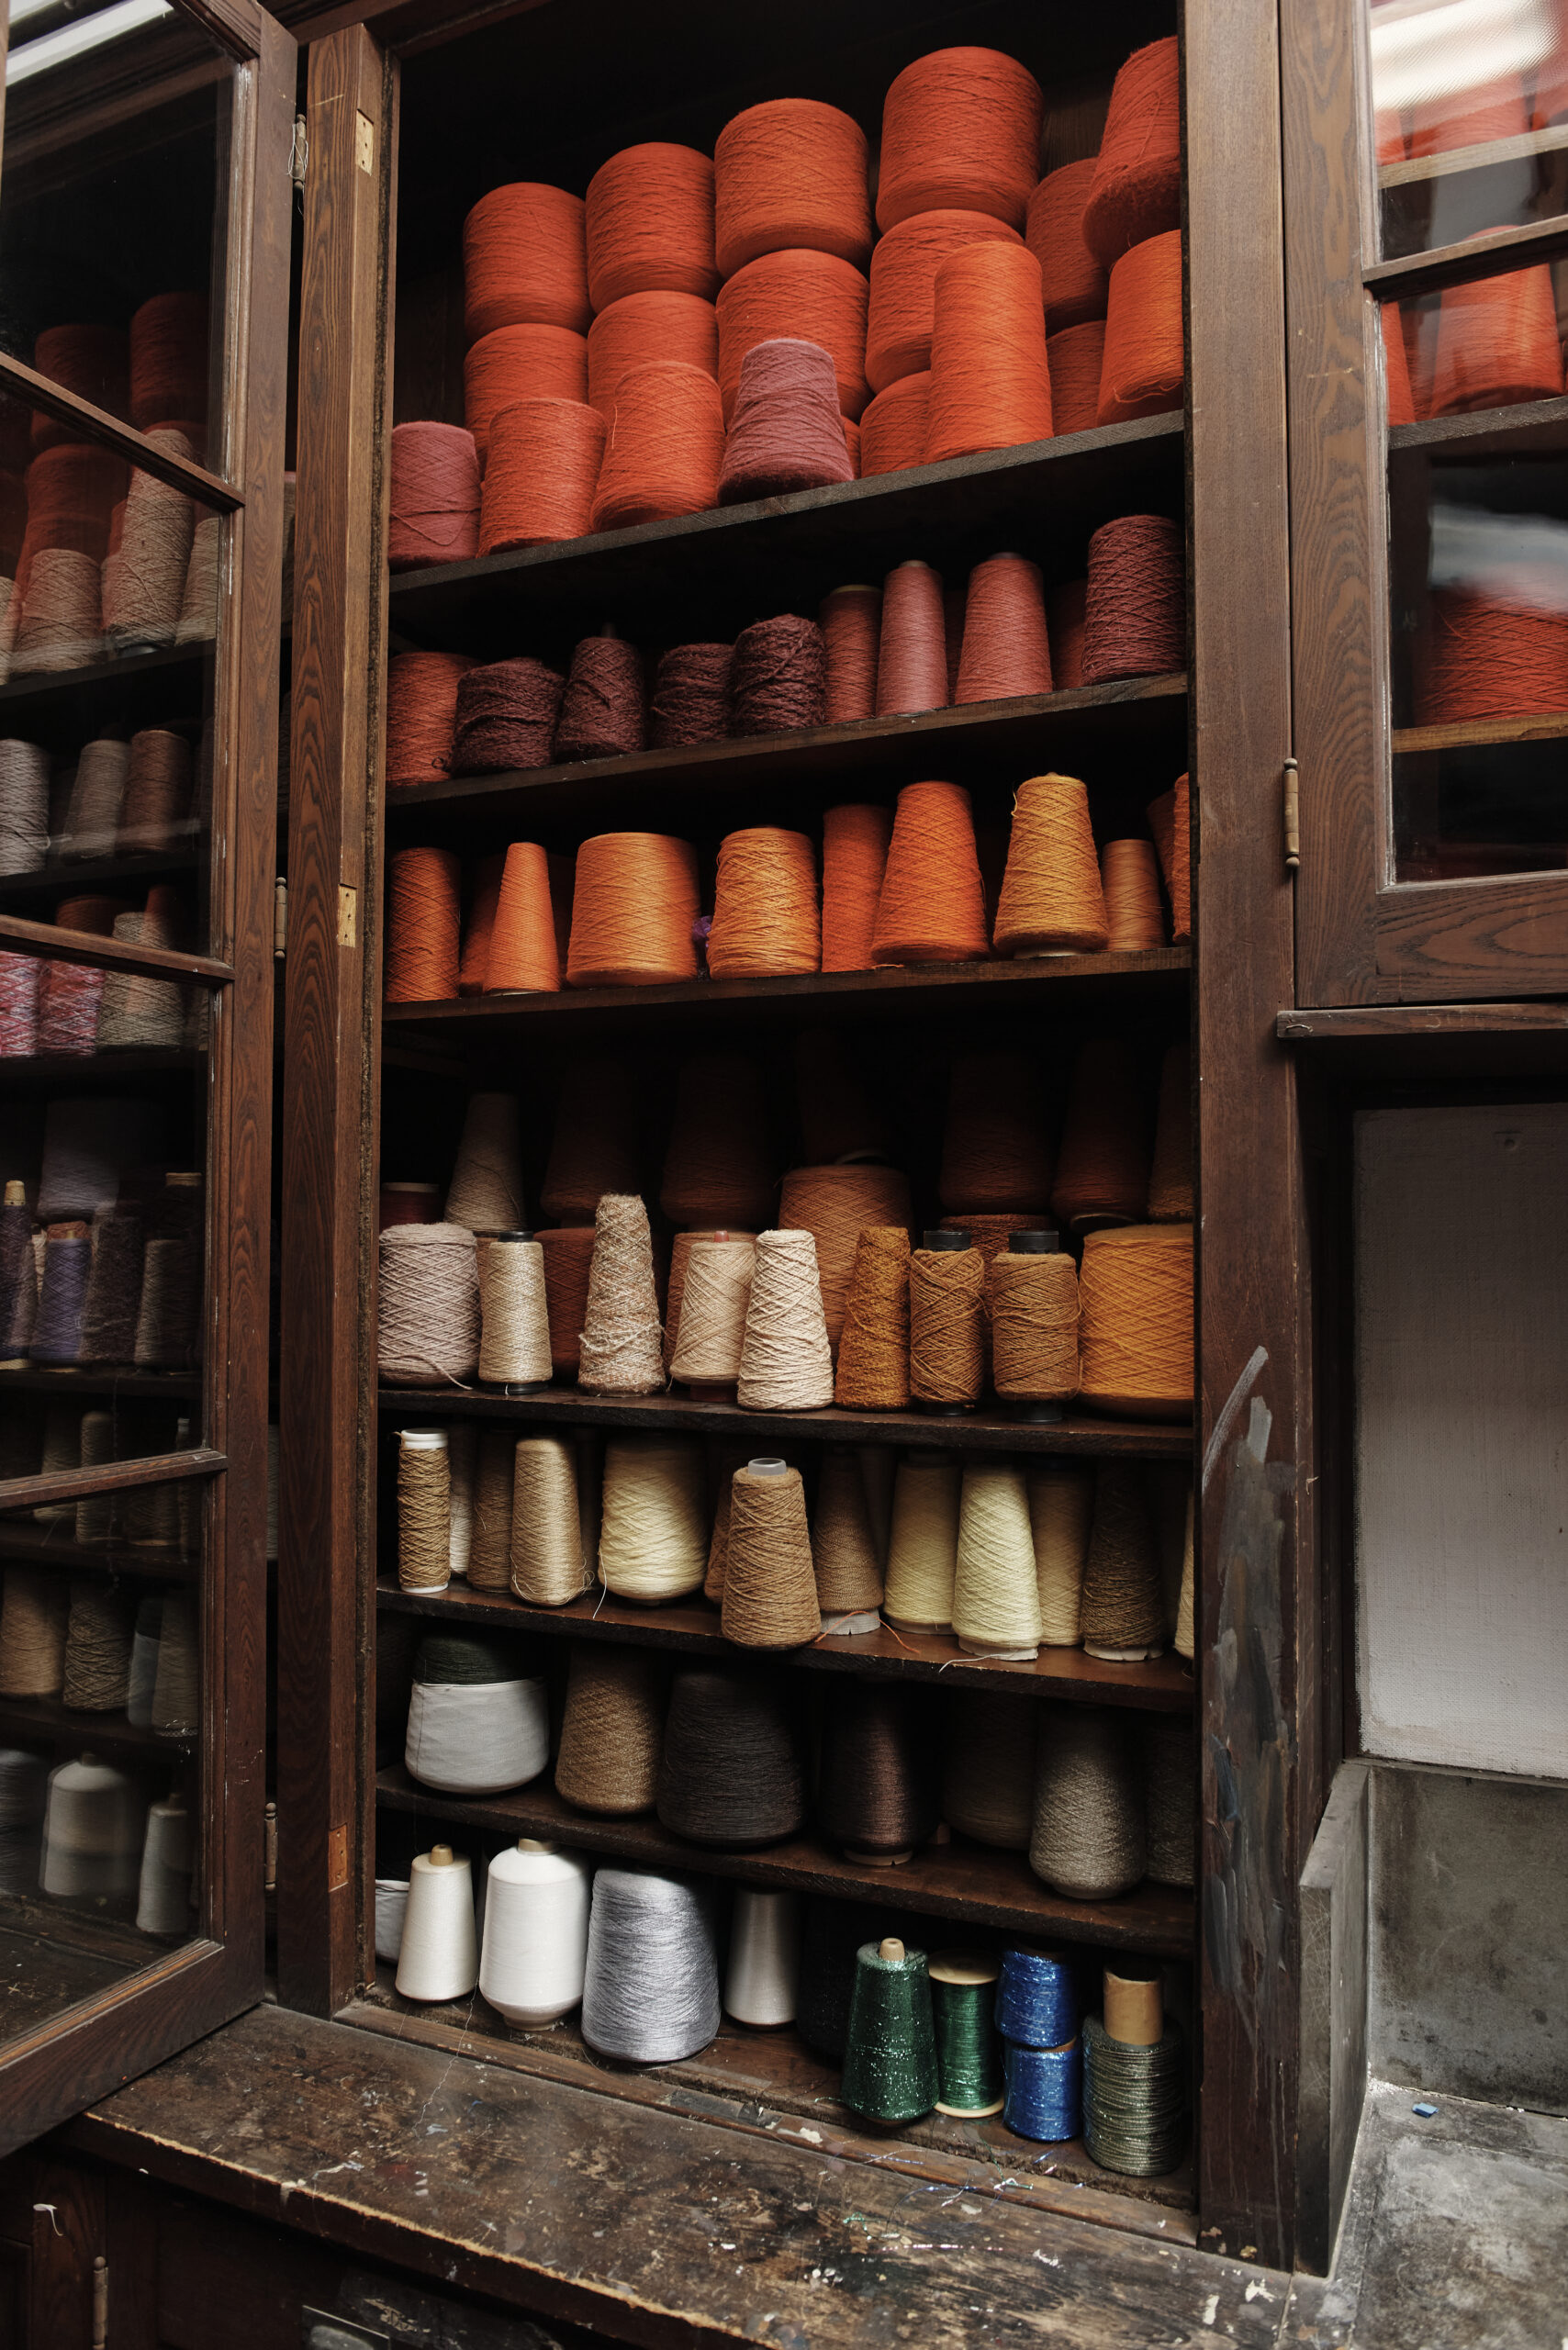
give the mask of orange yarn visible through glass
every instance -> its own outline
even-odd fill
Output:
[[[1432,416],[1461,413],[1562,395],[1564,377],[1551,269],[1544,264],[1445,289],[1441,297],[1430,408]]]
[[[385,1000],[391,1003],[447,1001],[458,994],[461,878],[459,861],[454,853],[431,847],[415,847],[394,853],[389,861],[387,934],[385,973]]]
[[[873,966],[957,962],[985,957],[988,949],[983,895],[969,795],[965,788],[938,780],[909,784],[900,792],[873,934]]]
[[[995,923],[995,950],[1002,957],[1098,952],[1109,945],[1109,920],[1094,844],[1085,786],[1077,778],[1052,773],[1024,781],[1016,794],[1006,867]]]
[[[584,842],[577,852],[566,982],[569,987],[657,985],[695,979],[699,972],[692,933],[700,910],[695,854],[689,843],[648,832],[599,834]]]
[[[1518,565],[1510,583],[1489,577],[1485,592],[1459,588],[1438,590],[1432,596],[1428,632],[1418,645],[1417,711],[1418,723],[1432,724],[1555,713],[1568,710],[1568,613],[1561,606],[1561,583],[1555,573]]]
[[[1151,841],[1139,838],[1123,838],[1105,843],[1102,862],[1109,932],[1110,950],[1134,953],[1165,945],[1165,927],[1155,848]]]
[[[764,978],[816,972],[821,967],[821,931],[813,845],[805,834],[775,827],[755,827],[729,834],[720,845],[712,924],[708,944],[708,968],[713,978]]]
[[[873,966],[872,941],[892,823],[891,812],[881,807],[851,803],[825,811],[823,821],[822,932],[822,968],[823,971],[870,969]]]
[[[493,923],[484,986],[485,993],[558,990],[560,973],[551,896],[548,858],[543,847],[533,843],[514,843],[507,849]]]
[[[925,462],[934,463],[978,452],[1033,442],[1052,436],[1053,425],[1039,265],[1026,246],[984,243],[966,247],[940,266],[935,282],[930,395]]]
[[[1387,421],[1390,427],[1415,422],[1416,409],[1406,352],[1401,330],[1397,305],[1380,305],[1380,321],[1384,350],[1387,396]]]

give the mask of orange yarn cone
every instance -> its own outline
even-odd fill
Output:
[[[1165,927],[1155,848],[1151,840],[1126,838],[1106,842],[1102,861],[1111,952],[1137,952],[1165,945]]]
[[[945,782],[923,781],[905,786],[899,795],[873,934],[872,966],[959,962],[984,957],[988,951],[983,897],[969,794],[964,788]]]
[[[1065,165],[1043,178],[1027,201],[1025,241],[1041,266],[1046,323],[1049,335],[1104,316],[1108,296],[1107,274],[1083,239],[1082,219],[1096,166],[1093,157]]]
[[[615,393],[623,378],[635,369],[650,364],[675,362],[692,365],[717,380],[718,325],[713,302],[692,294],[665,290],[650,290],[623,297],[595,318],[587,337],[588,399],[610,422]]]
[[[1564,376],[1551,268],[1544,264],[1446,289],[1441,297],[1430,408],[1433,416],[1467,412],[1562,395]]]
[[[463,996],[482,993],[486,987],[496,911],[506,860],[503,853],[481,858],[475,868],[473,901],[463,939],[457,993]]]
[[[814,852],[811,840],[804,834],[765,825],[731,833],[720,845],[713,915],[708,944],[708,969],[712,978],[768,978],[816,972],[821,967],[821,932]]]
[[[695,1055],[682,1064],[677,1080],[673,1122],[663,1166],[659,1200],[663,1213],[675,1225],[719,1229],[764,1226],[770,1221],[777,1187],[776,1161],[768,1138],[767,1102],[756,1063],[740,1054],[718,1052]]]
[[[995,950],[1002,956],[1033,956],[1098,952],[1109,945],[1109,920],[1092,834],[1086,788],[1079,779],[1052,773],[1024,781],[1016,794],[1007,860],[995,923]]]
[[[846,417],[859,420],[869,394],[864,372],[868,286],[865,275],[849,263],[831,253],[792,248],[767,253],[739,270],[722,287],[716,301],[719,345],[718,374],[726,424],[738,389],[741,364],[746,352],[761,341],[781,338],[809,341],[828,350],[834,360],[841,409]]]
[[[580,402],[541,398],[517,403],[492,419],[488,456],[482,484],[479,547],[482,555],[516,546],[561,542],[588,534],[606,439],[605,422],[595,408]]]
[[[1102,426],[1163,412],[1181,407],[1184,387],[1181,235],[1175,229],[1137,245],[1112,266],[1097,420]]]
[[[389,861],[385,995],[388,1003],[448,1001],[458,994],[461,878],[459,860],[454,853],[430,847],[415,847],[394,853]]]
[[[577,852],[566,982],[569,987],[657,985],[696,979],[699,972],[692,933],[700,910],[695,853],[688,842],[645,832],[599,834],[584,842]]]
[[[475,343],[466,353],[464,368],[465,423],[475,441],[482,466],[487,460],[492,426],[498,415],[523,401],[540,399],[583,403],[588,398],[588,348],[584,336],[562,328],[539,323],[501,328]]]
[[[1106,271],[1128,250],[1180,226],[1181,169],[1178,39],[1170,36],[1133,53],[1117,72],[1082,222],[1083,240]]]
[[[463,231],[465,329],[470,344],[501,327],[528,323],[548,324],[585,333],[591,315],[588,297],[583,201],[560,188],[534,183],[517,183],[491,189],[467,214]]]
[[[1157,847],[1171,912],[1173,939],[1179,943],[1191,936],[1189,778],[1183,774],[1171,789],[1150,803],[1146,812]]]
[[[879,242],[870,261],[865,375],[872,391],[879,394],[902,378],[929,369],[936,272],[944,262],[968,244],[989,240],[1015,244],[1021,241],[1005,221],[982,212],[945,210],[915,215],[898,223]]]
[[[1042,582],[1038,565],[1022,556],[1004,553],[977,565],[969,574],[961,654],[954,699],[958,705],[1031,694],[1048,694],[1053,688]]]
[[[1413,160],[1523,134],[1530,126],[1522,77],[1515,72],[1486,84],[1414,102],[1409,108],[1408,151]]]
[[[1088,1039],[1079,1050],[1073,1069],[1050,1204],[1058,1219],[1076,1232],[1091,1231],[1103,1225],[1133,1223],[1144,1215],[1148,1189],[1149,1145],[1146,1102],[1129,1046],[1121,1038]]]
[[[831,591],[819,608],[818,621],[825,642],[827,661],[826,711],[828,723],[852,722],[875,714],[882,591],[873,585],[850,585]]]
[[[1106,335],[1103,319],[1081,323],[1049,335],[1047,345],[1055,431],[1059,436],[1092,428],[1097,424]]]
[[[876,710],[878,715],[911,713],[948,705],[946,624],[942,578],[928,564],[912,559],[890,571],[883,582],[881,621],[877,676]]]
[[[719,273],[724,279],[763,254],[791,249],[826,252],[863,269],[871,253],[873,231],[868,194],[868,152],[864,134],[850,115],[816,100],[782,98],[751,106],[731,119],[720,133],[714,149],[715,246]]]
[[[585,224],[588,292],[596,314],[629,296],[650,291],[671,291],[711,299],[720,282],[714,254],[714,165],[705,154],[683,145],[655,141],[633,145],[610,157],[589,182],[586,196]]]
[[[70,324],[41,330],[35,341],[31,362],[36,372],[116,418],[127,417],[130,396],[129,340],[123,329],[92,324]],[[36,450],[72,440],[71,427],[35,408],[30,419],[30,446]]]
[[[556,992],[561,983],[546,852],[534,843],[513,843],[506,852],[484,985],[485,992]]]
[[[865,478],[923,465],[928,422],[930,375],[928,370],[902,378],[868,404],[860,420],[860,477]]]
[[[724,437],[719,394],[711,378],[694,366],[673,362],[644,366],[623,376],[617,391],[591,517],[595,532],[707,510],[716,505]]]
[[[1125,1229],[1091,1234],[1084,1244],[1080,1289],[1081,1396],[1089,1408],[1141,1419],[1190,1418],[1194,1387],[1193,1229],[1191,1224],[1139,1225]]]
[[[840,418],[851,465],[851,477],[857,479],[861,478],[861,467],[860,455],[861,446],[859,423],[846,417]]]
[[[984,243],[966,247],[940,266],[935,283],[930,397],[925,459],[926,463],[1047,439],[1053,431],[1039,266],[1025,246]]]
[[[1034,77],[1015,60],[995,50],[958,46],[919,57],[894,78],[884,101],[877,203],[877,224],[885,232],[913,215],[938,209],[971,210],[992,215],[1022,230],[1027,200],[1036,182],[1044,99]]]
[[[852,804],[826,810],[823,820],[822,929],[822,969],[826,972],[873,968],[872,941],[892,824],[891,812],[881,807]]]
[[[909,1226],[912,1214],[907,1179],[896,1169],[869,1166],[812,1166],[794,1169],[785,1175],[780,1189],[779,1228],[809,1230],[814,1241],[828,1338],[835,1352],[842,1333],[859,1232],[870,1226]]]
[[[1568,710],[1568,614],[1562,610],[1555,576],[1543,577],[1523,564],[1515,566],[1511,581],[1492,577],[1484,593],[1457,588],[1434,591],[1417,683],[1417,716],[1421,724],[1451,724],[1483,719],[1549,714]]]
[[[1379,313],[1385,359],[1387,423],[1391,427],[1415,422],[1416,411],[1406,352],[1400,330],[1397,305],[1382,304]]]
[[[951,1065],[937,1195],[944,1210],[952,1213],[1018,1214],[1029,1212],[1050,1196],[1051,1159],[1040,1101],[1038,1072],[1027,1055],[1004,1048],[968,1053]]]

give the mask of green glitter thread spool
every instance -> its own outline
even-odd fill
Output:
[[[1000,2047],[991,2019],[1000,1965],[976,1953],[955,1951],[936,1954],[929,1963],[939,2086],[935,2110],[953,2118],[980,2119],[1002,2112],[1004,2101]]]
[[[930,1981],[924,1952],[906,1949],[902,1941],[890,1937],[879,1944],[864,1943],[857,1951],[841,2093],[846,2103],[869,2121],[899,2125],[931,2112],[939,2090]]]

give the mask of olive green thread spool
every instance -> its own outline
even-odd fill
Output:
[[[920,2118],[933,2110],[939,2089],[931,1993],[925,1953],[890,1937],[879,1944],[864,1943],[857,1952],[842,2086],[843,2101],[868,2121],[893,2127]]]
[[[955,2119],[983,2119],[1002,2112],[1004,2101],[1001,2051],[992,2019],[999,1964],[975,1952],[953,1951],[937,1953],[928,1963],[939,2087],[935,2111]]]

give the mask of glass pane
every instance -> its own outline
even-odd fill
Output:
[[[124,11],[104,11],[61,27],[52,8],[14,26],[8,68],[4,186],[0,205],[0,349],[139,430],[177,429],[199,463],[207,458],[209,424],[219,425],[225,214],[233,67],[188,20],[174,15],[105,39]],[[66,429],[41,413],[28,420],[33,453],[56,445]],[[185,87],[160,101],[155,86],[174,70]]]
[[[1557,289],[1561,265],[1536,263],[1381,308],[1391,427],[1507,408],[1563,396],[1564,366]]]
[[[1518,225],[1568,210],[1568,37],[1555,0],[1371,0],[1370,28],[1371,79],[1384,257],[1392,258],[1453,243],[1485,230]]]
[[[93,1499],[49,1513],[0,1514],[0,2044],[130,1975],[199,1930],[200,1564],[207,1483],[192,1479]]]

